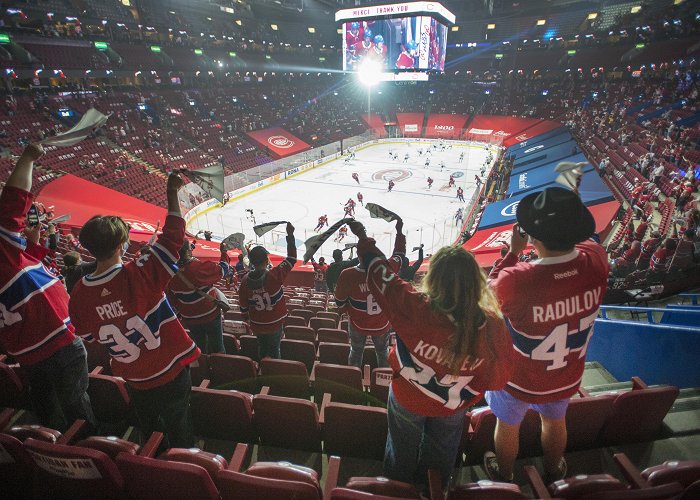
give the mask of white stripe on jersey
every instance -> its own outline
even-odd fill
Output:
[[[170,363],[164,368],[158,372],[151,376],[144,378],[140,379],[132,378],[126,380],[134,382],[146,382],[158,378],[169,370],[185,356],[189,353],[193,351],[195,347],[194,341],[186,350],[176,355]]]
[[[521,387],[511,382],[508,382],[507,385],[519,391],[527,394],[536,395],[545,395],[552,394],[565,391],[566,390],[576,386],[580,384],[583,376],[582,374],[577,381],[571,384],[564,387],[560,387],[552,390],[540,392],[528,390]]]
[[[67,326],[70,322],[70,318],[65,318],[63,321],[63,325],[59,327],[52,332],[44,338],[39,342],[20,351],[13,352],[8,350],[8,353],[14,356],[28,353],[28,352],[39,348],[67,329]]]

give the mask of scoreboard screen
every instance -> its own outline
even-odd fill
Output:
[[[340,10],[336,14],[336,21],[342,22],[343,71],[356,71],[364,60],[371,59],[385,72],[410,71],[427,71],[444,72],[447,42],[448,24],[454,24],[455,16],[437,2],[412,2],[408,3]]]

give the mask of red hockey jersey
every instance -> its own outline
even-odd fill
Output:
[[[0,345],[22,365],[31,365],[46,359],[58,350],[74,341],[75,337],[68,313],[68,295],[64,286],[56,276],[50,273],[41,262],[48,252],[46,248],[28,242],[21,234],[25,226],[25,217],[32,203],[32,196],[29,192],[13,187],[5,186],[0,197],[0,290]]]
[[[171,278],[177,271],[178,252],[183,242],[185,225],[183,218],[168,214],[162,232],[150,252],[131,262],[114,266],[99,275],[88,275],[75,285],[70,302],[70,312],[78,334],[89,342],[95,340],[106,347],[111,357],[111,366],[113,374],[123,378],[136,389],[144,390],[161,386],[173,380],[183,368],[198,358],[200,351],[181,325],[163,292]]]
[[[400,279],[393,269],[393,265],[381,257],[371,238],[358,243],[358,252],[364,262],[368,261],[367,283],[370,291],[387,315],[397,335],[397,344],[390,352],[389,361],[393,372],[392,389],[399,403],[410,411],[425,416],[449,416],[479,401],[486,390],[501,390],[510,378],[514,355],[513,346],[503,320],[495,317],[487,317],[480,331],[476,358],[465,364],[458,375],[451,374],[451,370],[442,363],[442,348],[447,345],[456,327],[450,317],[438,312],[432,307],[425,295],[416,291],[412,285]]]
[[[518,354],[514,373],[505,389],[518,399],[532,403],[543,403],[567,398],[576,393],[583,375],[586,351],[593,332],[593,325],[606,290],[609,266],[605,249],[593,240],[579,244],[570,254],[527,262],[518,262],[518,257],[510,252],[491,272],[491,285],[499,300],[515,349]]]
[[[414,58],[410,54],[406,52],[402,52],[399,56],[396,61],[396,68],[401,69],[410,69],[414,67]]]
[[[255,334],[267,334],[274,333],[282,324],[288,313],[284,293],[283,283],[296,263],[296,248],[293,240],[290,242],[288,237],[287,257],[270,271],[257,269],[247,274],[239,289],[239,301],[241,312],[248,313],[251,330]]]
[[[314,269],[314,283],[322,283],[326,281],[326,276],[328,265],[324,263],[325,264],[320,264],[312,261],[312,265]]]
[[[200,261],[195,259],[185,264],[180,270],[191,284],[198,288],[199,293],[180,279],[177,275],[171,279],[166,290],[166,296],[173,307],[179,315],[185,327],[204,324],[211,322],[219,315],[220,311],[215,301],[207,299],[203,294],[216,298],[216,291],[213,285],[223,277],[228,266],[225,262]]]
[[[355,267],[344,269],[339,276],[334,292],[336,304],[341,311],[348,314],[349,320],[353,325],[354,329],[365,335],[382,335],[391,329],[388,317],[382,310],[379,304],[369,290],[367,283],[367,276],[364,269],[359,265]],[[406,240],[403,234],[397,233],[394,250],[389,262],[394,272],[398,272],[401,266],[401,258],[405,253]]]

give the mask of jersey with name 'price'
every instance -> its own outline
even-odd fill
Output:
[[[68,312],[68,295],[62,282],[43,265],[42,260],[48,253],[47,249],[27,241],[21,234],[25,226],[25,217],[32,203],[32,195],[28,192],[12,186],[5,186],[0,197],[0,273],[0,345],[22,365],[31,365],[46,359],[60,349],[76,340]]]
[[[143,390],[161,386],[173,380],[183,368],[198,358],[200,351],[181,325],[165,296],[164,289],[177,270],[178,252],[183,242],[185,223],[181,217],[168,215],[162,232],[150,252],[131,262],[116,265],[98,275],[86,275],[75,287],[71,296],[70,311],[78,334],[87,341],[97,341],[107,349],[111,357],[111,367],[114,375],[123,378],[136,389]]]
[[[519,262],[516,255],[509,253],[492,270],[490,283],[499,301],[518,356],[513,376],[506,386],[507,391],[520,400],[532,403],[543,403],[568,398],[577,392],[583,375],[586,351],[593,332],[593,325],[606,290],[609,266],[605,249],[593,240],[576,245],[573,251],[562,256],[545,258],[529,262]]]
[[[486,390],[501,390],[510,377],[514,356],[513,346],[503,320],[493,316],[488,316],[479,331],[479,338],[474,359],[464,363],[458,374],[453,374],[448,366],[443,363],[443,349],[448,345],[455,330],[455,325],[451,317],[435,310],[425,295],[416,291],[412,285],[400,279],[391,263],[380,257],[372,238],[359,241],[358,253],[367,267],[367,283],[371,292],[387,315],[396,333],[396,346],[390,351],[389,360],[393,372],[392,389],[395,396],[403,407],[416,414],[434,417],[449,416],[479,401]]]
[[[257,269],[249,273],[243,281],[239,290],[239,304],[241,312],[248,313],[251,330],[255,334],[267,334],[276,332],[288,314],[284,293],[283,283],[296,263],[296,249],[293,237],[287,236],[287,257],[271,270],[265,270],[261,272]]]

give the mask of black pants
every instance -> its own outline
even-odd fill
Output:
[[[189,367],[185,367],[175,379],[165,385],[151,389],[143,390],[137,390],[129,386],[128,391],[136,411],[140,427],[145,440],[154,431],[164,432],[165,439],[162,447],[191,448],[194,444],[194,439],[192,431],[190,407],[191,380]]]
[[[23,367],[30,383],[30,395],[33,406],[42,425],[64,432],[77,419],[83,419],[87,421],[91,433],[96,431],[96,422],[87,392],[88,384],[87,358],[86,351],[81,339],[77,338],[74,342],[62,348],[45,360],[35,364]]]

